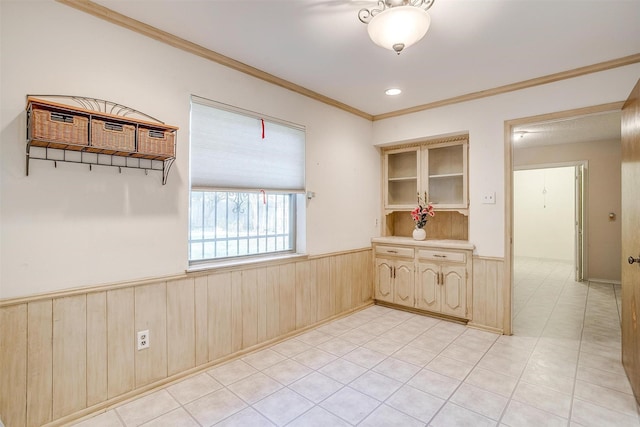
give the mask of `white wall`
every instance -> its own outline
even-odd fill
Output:
[[[575,167],[559,167],[555,168],[524,170],[515,171],[513,180],[514,240],[514,256],[518,256],[548,259],[573,263],[575,258]]]
[[[53,1],[1,1],[0,127],[0,232],[0,298],[24,296],[50,291],[181,273],[187,268],[189,99],[193,94],[307,126],[307,188],[318,196],[307,204],[307,253],[316,254],[366,247],[378,232],[380,163],[378,150],[371,145],[372,123],[366,120],[187,53],[113,25]],[[177,157],[165,187],[158,174],[143,175],[142,171],[95,168],[91,173],[86,166],[59,163],[57,169],[49,162],[33,161],[29,177],[25,177],[25,100],[27,94],[61,94],[96,97],[124,104],[179,127]]]
[[[482,99],[442,107],[374,122],[374,144],[378,145],[387,143],[465,131],[469,131],[469,192],[470,198],[469,239],[476,247],[477,253],[482,256],[504,257],[505,251],[504,243],[505,227],[505,210],[504,173],[505,169],[504,126],[505,121],[520,118],[625,100],[640,76],[640,63],[628,66]],[[496,205],[481,204],[482,194],[496,191]],[[472,70],[469,74],[472,79]]]
[[[640,63],[629,66],[496,96],[375,122],[368,121],[170,47],[52,1],[0,1],[0,163],[0,298],[23,296],[62,289],[181,273],[187,267],[189,95],[194,94],[307,126],[307,187],[318,195],[307,206],[307,249],[312,255],[369,246],[371,237],[378,235],[380,164],[376,145],[466,131],[470,133],[470,238],[480,255],[504,257],[504,120],[624,100],[640,75]],[[179,127],[177,159],[166,186],[161,186],[159,176],[103,168],[88,172],[83,166],[32,162],[31,176],[24,177],[25,101],[26,94],[72,94],[106,99],[125,104]],[[480,205],[481,194],[496,191],[496,205]]]

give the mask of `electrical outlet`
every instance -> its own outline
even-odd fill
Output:
[[[149,330],[144,330],[142,331],[138,331],[137,334],[137,350],[141,350],[149,348],[150,343],[149,342]]]

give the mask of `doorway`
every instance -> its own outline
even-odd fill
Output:
[[[541,259],[570,264],[573,268],[575,281],[582,281],[588,268],[585,256],[586,246],[584,229],[586,222],[584,205],[588,191],[586,185],[587,161],[582,161],[577,163],[518,166],[514,167],[513,181],[514,259]]]
[[[571,278],[609,283],[619,282],[619,255],[616,248],[619,244],[620,226],[618,220],[620,201],[609,199],[620,193],[614,189],[620,186],[619,177],[620,111],[623,103],[613,103],[597,106],[513,120],[505,122],[505,228],[505,333],[512,334],[514,270],[514,171],[521,169],[544,169],[568,166],[576,168],[576,186],[584,185],[581,191],[576,188],[575,209],[576,223],[574,260],[583,260]],[[592,165],[582,160],[593,161],[595,166],[589,171],[593,186],[590,191],[598,196],[589,201],[587,195],[587,167]],[[587,224],[586,212],[595,212],[591,225]],[[603,173],[602,161],[608,162],[607,171]],[[587,248],[593,249],[595,243],[597,250],[587,254]],[[596,236],[595,240],[587,242],[589,235]],[[614,167],[618,172],[617,179],[613,171]],[[612,141],[611,145],[603,144],[608,140]],[[602,244],[602,240],[612,240],[608,243]]]

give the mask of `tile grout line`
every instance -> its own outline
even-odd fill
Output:
[[[578,379],[578,372],[580,363],[580,359],[582,355],[582,346],[585,329],[585,324],[587,316],[587,312],[589,304],[589,295],[591,291],[591,283],[587,280],[587,291],[586,295],[582,321],[582,327],[580,337],[580,344],[578,350],[578,356],[576,362],[576,367],[574,373],[573,388],[572,386],[571,401],[569,411],[569,416],[568,421],[570,425],[573,417],[573,409],[575,398],[576,400],[575,394],[576,386]]]
[[[540,340],[540,336],[538,336],[530,354],[527,359],[524,369],[521,371],[515,386],[511,393],[506,405],[502,412],[499,420],[498,421],[498,425],[502,424],[503,419],[510,404],[513,400],[513,397],[522,379],[523,374],[526,369],[528,364],[538,345]],[[550,318],[557,305],[560,296],[566,285],[566,281],[565,281],[561,290],[558,294],[553,308],[550,312],[545,323],[544,327],[542,329],[541,334],[543,333],[549,323]],[[542,283],[538,287],[536,291],[537,292],[550,275],[548,273]],[[539,408],[533,407],[539,410],[552,414],[552,413]],[[570,423],[569,419],[567,419],[567,425]],[[523,403],[521,402],[516,400],[516,402]],[[530,407],[532,405],[526,404]]]
[[[342,390],[348,387],[353,390],[371,398],[379,402],[379,404],[363,417],[358,423],[359,424],[365,420],[374,412],[383,405],[384,405],[387,399],[394,395],[397,391],[388,396],[385,400],[381,401],[374,397],[368,394],[352,388],[350,385],[358,379],[370,372],[374,372],[375,373],[396,381],[396,380],[376,371],[373,371],[373,369],[391,357],[395,352],[386,357],[371,368],[367,368],[356,363],[342,358],[346,355],[360,348],[367,348],[363,346],[377,338],[381,338],[384,333],[388,332],[387,330],[382,334],[376,335],[375,337],[359,345],[351,342],[351,344],[356,345],[356,348],[340,356],[330,353],[338,358],[335,360],[341,359],[350,362],[367,370],[346,384],[340,382],[342,387],[323,399],[319,402],[314,402],[314,406],[313,406],[303,413],[289,422],[287,425],[291,423],[313,409],[313,408],[317,406],[326,411],[350,424],[353,424],[336,414],[322,407],[320,404],[324,402]],[[351,328],[351,330],[336,336],[332,336],[332,339],[340,339],[340,336],[350,332],[358,328]],[[392,329],[401,325],[413,317],[410,317],[388,330]],[[314,369],[314,372],[324,375],[323,373],[318,370]],[[415,418],[401,411],[398,411],[414,419]],[[403,385],[416,375],[416,373],[403,384]],[[435,326],[435,324],[426,330],[423,333]],[[402,348],[406,347],[409,344],[403,344]],[[331,363],[330,361],[328,364],[321,366],[323,367]],[[314,348],[318,348],[318,346],[313,346]],[[317,345],[324,344],[321,343]],[[329,377],[335,381],[333,378]],[[402,344],[397,342],[395,343]]]
[[[262,373],[271,379],[279,383],[283,387],[273,392],[268,395],[261,398],[258,402],[269,397],[279,391],[285,388],[309,401],[314,404],[310,408],[300,414],[291,420],[288,421],[286,425],[287,425],[293,422],[316,407],[320,407],[321,409],[326,410],[319,404],[327,400],[334,395],[345,388],[348,387],[352,389],[349,385],[368,372],[372,371],[373,368],[369,369],[355,363],[356,365],[361,367],[367,370],[351,381],[345,384],[338,381],[342,387],[329,395],[319,402],[312,401],[305,396],[300,395],[299,393],[294,390],[289,388],[289,385],[282,384],[274,378],[265,373],[261,370],[258,370],[258,372]],[[338,338],[345,333],[348,333],[356,329],[352,327],[349,331],[346,331],[342,334],[338,335],[334,335],[317,330],[319,329],[314,329],[311,331],[317,331],[331,337],[329,339],[314,345],[303,341],[300,342],[310,346],[312,348],[324,351],[324,350],[318,348],[318,346],[324,343],[333,339],[337,339]],[[313,372],[310,372],[302,377],[298,378],[294,383],[302,379],[307,377],[313,373],[317,373],[321,375],[326,375],[318,370],[325,366],[333,362],[330,362],[317,369],[315,369],[301,363],[305,367],[309,368]],[[248,405],[248,407],[252,408],[263,416],[264,416],[271,421],[266,414],[263,413],[256,408],[254,408],[253,404],[250,404],[242,399],[241,397],[236,395],[232,390],[227,390],[231,393],[237,396],[237,397]],[[356,348],[351,351],[353,351],[359,348],[367,348],[362,346],[371,340],[381,337],[378,335],[374,338],[360,345],[354,343],[350,343],[356,345]],[[367,417],[383,404],[384,404],[384,401],[379,401],[380,403],[370,412],[363,418],[363,421]],[[279,354],[285,358],[284,360],[292,360],[297,363],[300,363],[296,361],[292,358],[296,356],[291,357],[287,356],[281,353],[277,352],[277,350],[272,350]],[[328,411],[326,411],[350,424],[351,423],[338,415]],[[231,414],[227,417],[222,420],[218,421],[218,423],[223,421],[235,415],[241,411],[238,411],[233,414]],[[344,356],[338,356],[330,352],[327,352],[338,358],[336,360],[340,359]],[[387,357],[374,366],[374,367],[378,365],[391,356],[387,356]],[[375,400],[379,400],[365,393],[364,394],[374,399]],[[395,326],[398,326],[408,320],[407,318],[406,320]],[[249,363],[255,370],[257,368]],[[273,366],[282,361],[280,361],[270,366]],[[234,382],[235,383],[243,379],[239,379],[238,381]],[[335,381],[337,381],[333,378],[329,377]],[[378,316],[379,318],[384,316]],[[305,353],[303,352],[297,354]],[[358,390],[353,390],[358,392]],[[404,415],[411,416],[406,414]],[[228,386],[224,386],[225,388]],[[243,408],[243,410],[247,408]],[[309,350],[304,350],[307,351]],[[347,354],[350,352],[346,353]],[[243,359],[238,359],[241,360]],[[345,360],[347,359],[342,359]],[[244,362],[247,363],[249,362]],[[353,363],[355,362],[350,362]]]
[[[574,397],[574,400],[578,400],[613,412],[625,417],[634,416],[619,410],[607,407],[602,405],[598,402],[595,402],[586,398]],[[602,388],[619,393],[625,393],[625,392],[607,385],[599,384],[588,379],[581,380],[591,385]],[[613,303],[616,307],[616,313],[619,309],[616,297],[616,293],[615,284],[605,284],[605,286],[611,286],[613,293]],[[607,370],[600,369],[599,367],[589,367],[591,369],[603,372],[607,374],[618,375]],[[600,356],[598,353],[592,353],[588,351],[582,351],[582,345],[579,352],[579,357],[581,357],[583,353],[590,355]],[[587,301],[587,305],[585,308],[585,319],[588,315],[588,309],[589,301]],[[596,299],[595,298],[593,304],[597,305],[602,302]],[[592,289],[593,284],[589,281],[589,290]],[[605,300],[604,304],[608,304]],[[629,395],[633,397],[633,393]],[[576,375],[576,382],[578,380]],[[636,421],[638,418],[636,414]]]

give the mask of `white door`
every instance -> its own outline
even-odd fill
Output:
[[[575,281],[583,281],[585,276],[585,266],[584,262],[585,254],[584,229],[584,193],[585,185],[584,164],[575,166],[575,214],[576,218],[575,223],[575,233],[576,243],[575,248],[576,252],[575,257]]]

